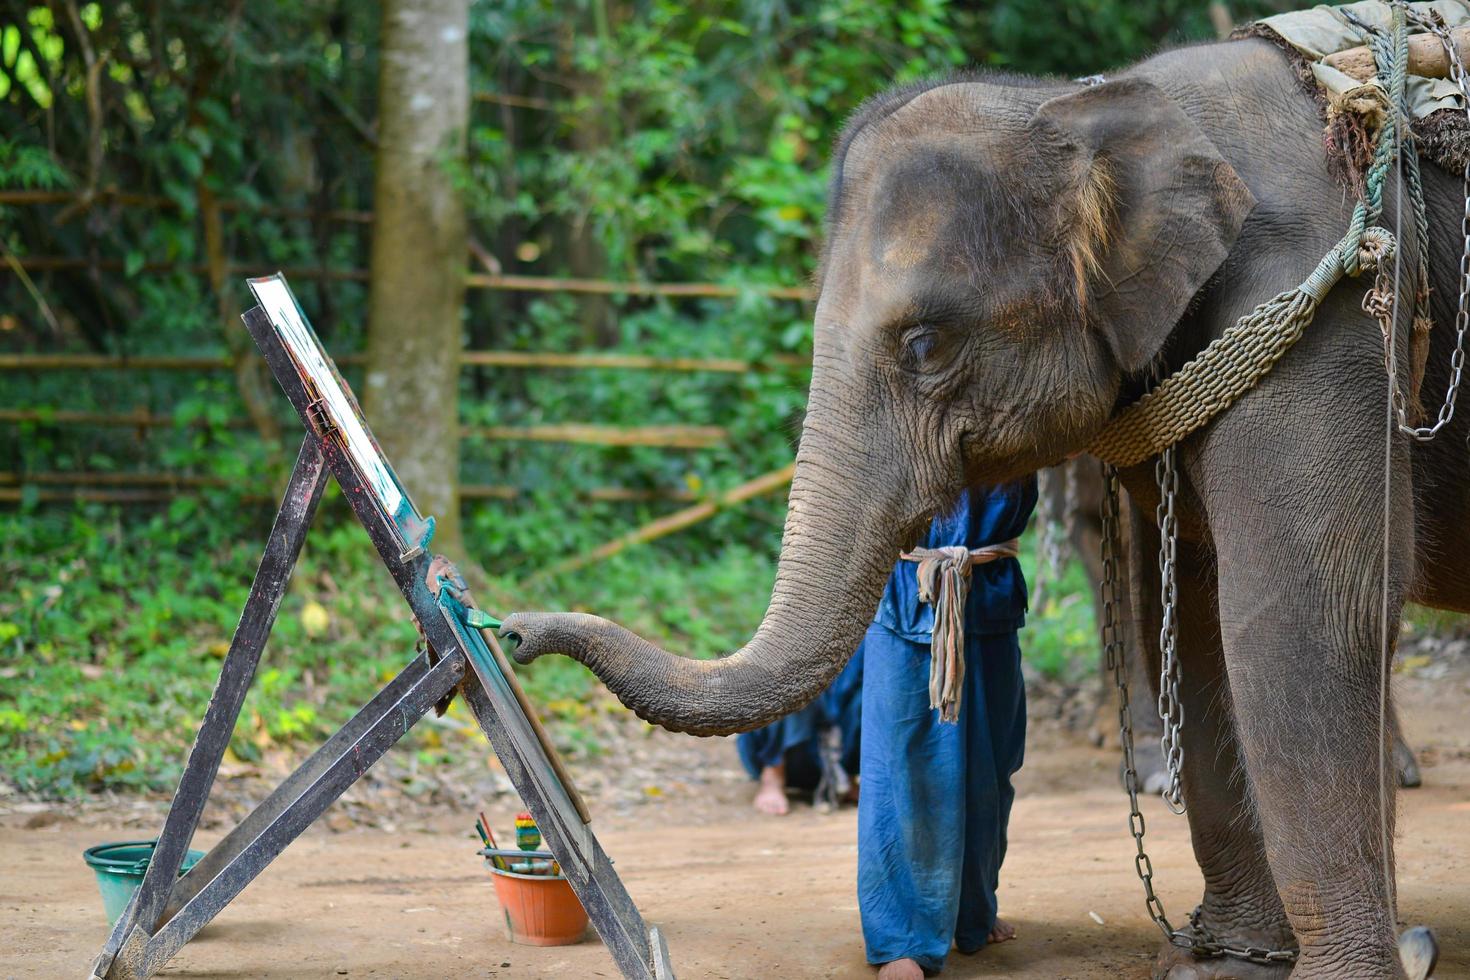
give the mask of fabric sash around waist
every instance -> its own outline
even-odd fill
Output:
[[[902,560],[916,563],[919,600],[933,605],[934,625],[931,638],[931,670],[929,688],[931,708],[939,710],[941,722],[958,722],[965,669],[964,648],[964,614],[974,566],[1018,556],[1019,539],[1011,540],[974,549],[957,546],[914,549],[901,555]]]

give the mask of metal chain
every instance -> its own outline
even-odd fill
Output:
[[[1116,469],[1103,463],[1104,492],[1101,541],[1102,575],[1100,594],[1103,610],[1101,629],[1105,655],[1105,666],[1112,674],[1118,697],[1118,716],[1124,768],[1124,782],[1130,805],[1129,829],[1135,843],[1135,870],[1144,888],[1147,913],[1171,945],[1190,950],[1198,958],[1230,957],[1260,964],[1294,963],[1298,951],[1291,949],[1274,950],[1255,946],[1238,946],[1218,941],[1202,923],[1198,907],[1191,913],[1189,928],[1184,931],[1173,927],[1153,886],[1154,869],[1145,845],[1146,824],[1139,805],[1139,784],[1136,766],[1126,658],[1127,651],[1118,614],[1119,606],[1117,590],[1120,539],[1119,484]]]
[[[1160,743],[1169,778],[1161,796],[1171,811],[1177,815],[1187,812],[1181,782],[1183,751],[1180,730],[1184,722],[1184,713],[1179,697],[1181,671],[1177,650],[1178,628],[1177,595],[1177,550],[1178,528],[1175,510],[1178,482],[1175,445],[1161,452],[1155,467],[1155,476],[1160,496],[1156,516],[1161,538],[1159,561],[1162,601],[1162,623],[1159,635],[1159,645],[1161,656],[1159,693],[1157,704],[1163,728]]]
[[[1393,398],[1399,431],[1421,442],[1431,441],[1454,417],[1457,397],[1466,361],[1465,338],[1470,322],[1470,161],[1466,162],[1462,177],[1462,189],[1465,202],[1461,228],[1463,245],[1459,268],[1457,312],[1455,318],[1456,343],[1450,359],[1450,378],[1444,400],[1432,425],[1417,427],[1409,424],[1403,393],[1397,379],[1393,379]],[[1399,153],[1407,151],[1420,245],[1420,279],[1416,293],[1416,319],[1422,310],[1427,323],[1427,218],[1418,177],[1417,161],[1410,134],[1406,133],[1400,141]],[[1409,17],[1420,27],[1436,36],[1445,50],[1450,66],[1450,76],[1461,92],[1467,124],[1470,125],[1470,78],[1446,23],[1437,11],[1432,11],[1429,18],[1420,18],[1409,9]],[[1364,298],[1363,309],[1378,318],[1384,334],[1385,354],[1393,328],[1391,297],[1394,285],[1381,264],[1374,288]]]
[[[1144,845],[1145,822],[1139,806],[1139,787],[1134,752],[1134,743],[1126,664],[1126,649],[1118,616],[1119,605],[1117,591],[1120,534],[1119,523],[1119,485],[1116,469],[1103,463],[1104,490],[1101,544],[1102,574],[1100,593],[1103,614],[1101,631],[1104,647],[1106,668],[1111,671],[1118,694],[1119,725],[1124,767],[1124,782],[1130,801],[1129,829],[1136,846],[1135,869],[1144,887],[1148,914],[1172,943],[1177,932],[1170,923],[1152,884],[1153,867]]]

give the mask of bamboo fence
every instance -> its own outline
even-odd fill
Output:
[[[552,564],[528,577],[528,584],[582,568],[613,556],[633,546],[650,542],[685,529],[757,497],[783,488],[791,481],[795,466],[793,462],[740,485],[696,505],[657,519],[586,552]]]
[[[539,276],[479,272],[465,274],[466,288],[519,292],[550,292],[683,298],[735,298],[745,295],[758,295],[776,299],[810,301],[815,297],[811,288],[762,284],[690,283],[664,283]],[[144,262],[131,268],[121,259],[96,259],[62,256],[25,256],[15,258],[15,264],[26,272],[99,271],[138,273],[157,273],[181,270],[200,275],[209,275],[207,263]],[[226,265],[226,273],[233,277],[258,277],[282,271],[288,279],[300,281],[368,281],[370,270],[355,268],[334,268],[323,266],[282,267],[268,262],[232,263]]]
[[[0,502],[20,502],[24,497],[24,486],[36,486],[35,499],[42,501],[165,502],[174,498],[180,490],[223,488],[231,487],[235,482],[223,477],[162,472],[64,471],[0,472]],[[654,502],[665,501],[688,502],[700,500],[699,495],[686,488],[643,488],[610,486],[590,488],[577,493],[576,498],[591,502]],[[529,490],[509,485],[481,484],[461,484],[460,494],[463,499],[512,501],[530,494]],[[244,494],[244,500],[255,502],[274,500],[270,494]]]
[[[728,430],[714,426],[670,425],[626,427],[580,424],[545,424],[524,426],[461,426],[461,437],[476,437],[491,441],[568,443],[616,447],[642,446],[675,449],[701,449],[716,446],[728,440]],[[31,423],[50,426],[95,426],[133,428],[141,431],[156,428],[177,428],[181,423],[172,416],[138,409],[131,412],[113,413],[43,408],[39,409],[0,409],[0,423]],[[252,424],[248,418],[236,417],[224,423],[227,428],[245,428]],[[206,427],[212,423],[201,419],[186,423],[191,427]]]
[[[662,283],[531,276],[483,272],[466,274],[467,288],[529,292],[549,292],[701,298],[732,298],[750,294],[779,299],[810,301],[815,297],[811,288],[763,284],[693,283]],[[207,276],[211,271],[206,263],[189,264],[148,262],[131,269],[120,259],[90,259],[62,256],[16,256],[15,263],[26,272],[85,270],[160,272],[180,269]],[[370,224],[374,212],[361,210],[317,210],[274,206],[238,201],[221,200],[210,202],[221,211],[293,219]],[[92,195],[89,203],[155,210],[180,210],[181,204],[170,197],[129,193],[103,188]],[[41,190],[0,190],[0,205],[74,204],[82,197],[72,192]],[[367,281],[367,269],[338,269],[311,266],[284,270],[290,279]],[[229,263],[225,269],[231,276],[257,276],[279,271],[268,263]]]
[[[677,532],[790,483],[794,462],[703,501],[688,489],[594,488],[578,494],[582,499],[607,502],[697,501],[691,506],[655,520],[587,552],[544,568],[535,579],[582,568],[633,547]],[[229,486],[225,478],[171,473],[76,472],[0,473],[0,504],[27,501],[165,502],[182,490]],[[505,350],[463,351],[460,366],[520,369],[625,370],[739,374],[810,367],[809,358],[781,354],[760,362],[737,359],[667,357],[611,352],[540,352]],[[664,283],[506,274],[491,270],[466,273],[467,289],[679,298],[736,298],[748,295],[808,302],[815,296],[808,287],[700,282]],[[723,427],[682,425],[623,427],[583,424],[462,427],[461,438],[683,449],[707,448],[725,442],[730,434]],[[282,269],[262,263],[145,263],[131,266],[119,259],[6,255],[6,262],[23,278],[30,272],[119,271],[129,274],[181,271],[210,277],[263,275],[279,271],[299,281],[367,281],[366,269],[318,266]],[[85,371],[202,371],[239,370],[237,359],[220,355],[114,355],[87,353],[0,353],[0,372]],[[139,410],[112,413],[49,409],[0,409],[0,423],[20,424],[118,426],[140,431],[177,426],[173,417]],[[370,225],[372,211],[302,209],[232,201],[210,201],[217,212]],[[174,198],[104,189],[93,194],[87,204],[160,210],[181,210]],[[39,190],[0,190],[0,205],[73,204],[80,199],[75,193]],[[511,485],[464,484],[460,489],[462,499],[513,500],[527,492]],[[481,100],[540,109],[552,108],[542,100],[512,101],[509,97],[484,95]],[[354,352],[333,356],[342,365],[361,365],[365,356]],[[231,419],[229,426],[248,426],[251,419]]]

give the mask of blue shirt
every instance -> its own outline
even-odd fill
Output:
[[[952,511],[935,519],[921,547],[933,548],[959,545],[971,549],[1002,543],[1021,536],[1037,501],[1037,482],[1035,476],[988,490],[964,491]],[[1005,558],[973,567],[965,614],[965,632],[980,635],[1015,631],[1023,625],[1027,606],[1027,589],[1019,562],[1014,558]],[[891,574],[874,620],[898,635],[915,642],[930,643],[934,619],[932,606],[919,600],[915,562],[900,560]]]

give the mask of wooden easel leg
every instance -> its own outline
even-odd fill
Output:
[[[667,944],[659,928],[655,926],[649,930],[649,943],[654,963],[654,972],[655,980],[676,980],[671,963]]]
[[[287,781],[294,788],[286,795],[279,790],[245,820],[259,829],[247,838],[241,834],[228,849],[222,841],[213,864],[218,870],[210,879],[199,878],[190,897],[150,935],[139,927],[130,932],[110,963],[109,980],[139,980],[153,975],[190,939],[252,881],[260,872],[463,678],[465,658],[457,652],[425,670],[427,655],[416,658],[388,688],[394,696],[374,698],[327,745]]]
[[[403,668],[378,694],[285,780],[178,881],[162,916],[163,920],[172,917],[269,825],[340,757],[344,749],[359,740],[365,732],[429,673],[431,666],[427,655],[420,655]]]
[[[114,956],[137,925],[150,932],[164,909],[201,815],[270,630],[329,475],[315,435],[308,435],[302,444],[241,617],[222,667],[216,688],[197,735],[144,880],[110,934],[92,969],[95,976],[105,977]]]

